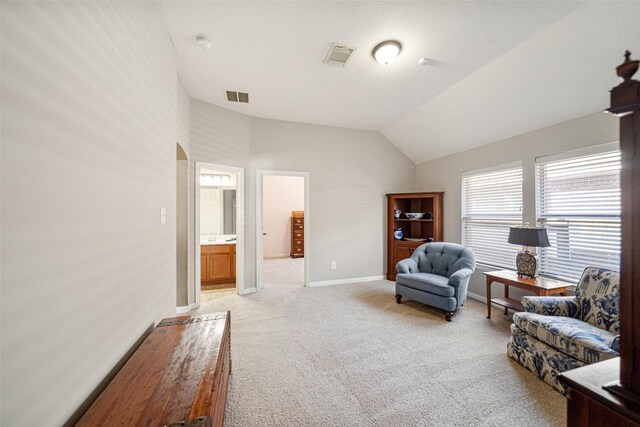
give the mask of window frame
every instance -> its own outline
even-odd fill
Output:
[[[493,220],[506,222],[504,233],[505,235],[503,244],[495,244],[489,246],[495,251],[502,253],[503,260],[489,259],[483,259],[476,249],[476,260],[477,264],[491,268],[504,269],[514,269],[515,265],[515,257],[520,248],[507,242],[509,227],[514,226],[521,226],[524,220],[524,172],[523,163],[520,159],[512,162],[501,164],[493,167],[471,170],[463,172],[460,180],[461,196],[461,243],[473,249],[478,244],[472,245],[466,238],[466,230],[469,225],[469,218],[466,201],[468,188],[465,181],[468,177],[508,171],[518,169],[520,174],[519,178],[520,196],[519,219],[511,220],[495,216]],[[492,218],[484,218],[482,219],[492,220]]]
[[[536,157],[534,166],[535,182],[535,211],[536,225],[549,229],[549,219],[552,215],[543,213],[543,208],[541,199],[543,195],[541,169],[542,166],[550,163],[567,160],[578,159],[582,157],[592,156],[616,152],[620,153],[619,142],[612,142],[569,151],[554,155]],[[556,271],[543,269],[548,261],[548,253],[549,249],[541,248],[538,252],[539,257],[540,273],[541,276],[556,279],[576,284],[579,280],[578,270],[582,271],[582,267],[564,276]],[[601,214],[589,216],[594,219],[601,218],[603,222],[613,219],[615,223],[615,216]],[[557,216],[553,219],[560,220],[564,217],[568,224],[572,219],[579,218],[578,214],[573,215]],[[621,226],[621,214],[617,218],[618,230]],[[552,244],[553,238],[551,233],[549,237]],[[571,262],[571,254],[566,258]],[[621,253],[621,246],[618,253]]]

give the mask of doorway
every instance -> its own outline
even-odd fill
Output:
[[[196,162],[195,179],[195,301],[197,307],[203,302],[233,294],[244,294],[244,210],[243,206],[244,196],[244,169],[228,166]]]
[[[256,174],[256,280],[257,290],[276,287],[309,286],[310,213],[309,208],[309,172],[299,172],[258,170]]]
[[[177,150],[176,155],[177,162],[176,177],[176,306],[179,310],[188,309],[189,303],[189,283],[193,276],[190,277],[189,264],[189,250],[188,250],[190,238],[189,234],[189,208],[188,204],[189,184],[189,164],[187,156],[181,145],[176,143]]]

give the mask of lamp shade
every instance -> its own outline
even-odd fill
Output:
[[[542,228],[514,227],[511,227],[509,232],[508,243],[533,247],[550,247],[546,229]]]
[[[372,54],[376,61],[380,64],[384,65],[388,65],[396,59],[400,52],[402,47],[400,43],[394,40],[388,40],[381,43],[374,47]]]

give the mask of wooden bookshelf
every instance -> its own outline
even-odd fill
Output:
[[[435,241],[443,241],[443,192],[431,192],[429,193],[397,193],[387,194],[387,279],[395,281],[396,273],[395,266],[398,261],[410,257],[414,250],[431,238]],[[415,219],[410,219],[405,216],[406,212],[413,213],[431,213],[431,218]],[[394,238],[394,231],[398,228],[402,229],[404,237],[401,241]],[[394,218],[394,212],[397,208],[401,213],[399,219]],[[408,239],[424,239],[424,241],[404,240]]]

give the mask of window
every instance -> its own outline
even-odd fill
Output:
[[[472,248],[475,253],[477,262],[495,267],[508,268],[514,268],[516,254],[521,248],[517,246],[508,244],[509,227],[522,225],[522,168],[520,162],[503,166],[499,169],[465,172],[462,178],[462,243]]]
[[[620,213],[620,175],[621,159],[617,144],[608,144],[594,149],[584,150],[580,153],[574,152],[572,156],[553,156],[536,160],[537,216],[540,226],[546,226],[551,246],[540,251],[540,274],[574,282],[578,281],[585,267],[591,265],[607,268],[619,271],[621,230]]]

